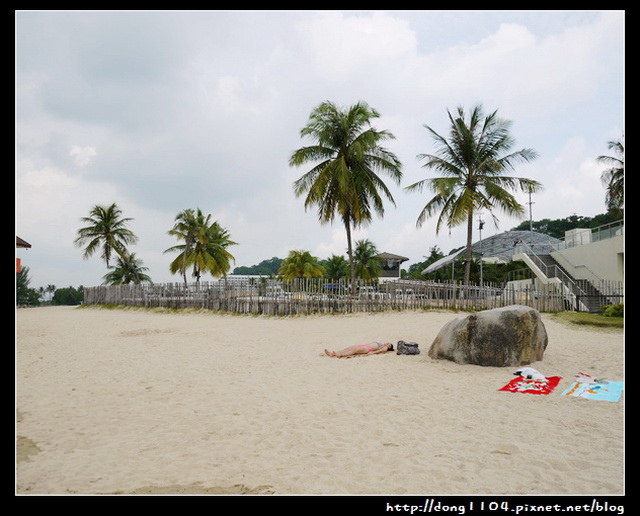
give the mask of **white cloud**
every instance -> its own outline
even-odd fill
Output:
[[[321,13],[298,24],[297,29],[309,46],[310,56],[324,80],[331,81],[344,81],[356,76],[361,79],[375,70],[388,67],[395,61],[415,54],[416,48],[415,36],[408,22],[399,18],[378,12],[366,15],[357,15],[331,11]]]
[[[76,165],[81,168],[85,167],[90,164],[94,156],[96,156],[96,151],[95,147],[87,146],[82,147],[75,145],[71,147],[69,155],[73,157]]]

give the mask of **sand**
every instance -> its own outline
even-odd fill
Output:
[[[497,390],[513,378],[513,368],[479,367],[429,359],[426,351],[443,324],[462,315],[449,312],[408,312],[279,318],[200,313],[171,313],[67,307],[18,309],[16,315],[16,494],[349,494],[408,494],[624,495],[624,394],[618,403],[561,396],[578,371],[613,380],[623,380],[623,332],[571,326],[543,313],[549,344],[543,360],[531,365],[547,376],[563,376],[560,385],[548,397]],[[423,353],[416,356],[390,354],[343,359],[325,357],[321,351],[379,339],[417,341]]]

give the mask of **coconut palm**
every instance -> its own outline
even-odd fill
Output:
[[[84,216],[81,220],[89,225],[78,230],[78,235],[74,242],[78,248],[86,244],[83,256],[86,259],[93,255],[98,249],[108,268],[114,252],[121,257],[125,257],[127,253],[126,246],[137,241],[137,237],[126,226],[132,218],[123,218],[121,211],[114,202],[109,206],[96,205],[91,209],[89,218]]]
[[[624,144],[620,141],[608,141],[608,148],[614,152],[616,156],[599,156],[596,160],[610,167],[601,174],[601,179],[606,188],[606,205],[609,212],[621,216],[624,208]]]
[[[165,253],[170,252],[180,251],[180,255],[170,264],[170,270],[172,274],[179,272],[183,275],[185,286],[187,283],[186,271],[189,264],[188,259],[195,243],[196,236],[198,232],[198,220],[196,214],[193,209],[186,209],[176,215],[174,225],[172,229],[168,231],[168,234],[175,237],[179,240],[184,240],[184,244],[174,246],[164,251]],[[198,210],[200,218],[202,218],[202,212]]]
[[[524,209],[511,192],[519,189],[530,194],[541,189],[541,184],[534,180],[505,175],[505,171],[514,169],[516,163],[533,161],[538,155],[534,150],[525,148],[508,154],[515,142],[509,133],[511,122],[498,118],[496,110],[485,117],[481,106],[476,106],[470,113],[466,121],[464,109],[460,106],[455,115],[448,111],[450,126],[449,138],[441,136],[430,127],[425,126],[435,140],[437,149],[437,154],[421,154],[417,158],[426,160],[423,167],[440,173],[441,177],[424,179],[405,188],[409,191],[421,191],[427,185],[435,194],[418,215],[417,225],[421,226],[426,219],[439,211],[436,228],[437,234],[444,225],[450,228],[467,223],[467,234],[464,283],[468,285],[472,258],[472,236],[474,211],[487,210],[497,224],[497,219],[492,210],[497,208],[512,216],[523,216]]]
[[[289,254],[283,261],[279,269],[278,274],[282,276],[285,280],[289,280],[297,278],[305,278],[322,277],[324,274],[324,267],[319,263],[317,258],[312,256],[308,251],[300,250],[292,250]]]
[[[148,269],[142,265],[142,261],[135,257],[135,252],[122,257],[118,258],[115,266],[111,267],[111,271],[103,277],[105,284],[115,285],[130,284],[139,284],[143,282],[151,282],[151,278],[145,273]]]
[[[180,272],[183,276],[186,285],[187,281],[186,270],[192,267],[192,275],[198,283],[202,273],[210,272],[216,278],[227,274],[230,268],[230,261],[235,258],[227,251],[227,247],[237,244],[230,240],[228,231],[220,226],[218,222],[211,222],[211,215],[204,215],[200,209],[195,210],[187,209],[179,213],[176,217],[174,226],[168,233],[180,240],[184,240],[184,244],[180,244],[167,249],[164,253],[177,251],[181,253],[170,263],[170,272],[174,274]]]
[[[202,273],[208,272],[215,277],[221,277],[226,276],[230,269],[231,265],[230,261],[235,261],[234,257],[227,249],[227,247],[238,244],[231,240],[229,232],[216,221],[208,225],[202,237],[197,239],[194,247],[193,274],[198,281]]]
[[[382,271],[382,267],[380,261],[375,257],[378,253],[376,246],[371,241],[364,239],[356,242],[354,257],[356,276],[361,279],[368,281],[379,278]]]
[[[332,255],[329,259],[324,262],[325,273],[325,277],[332,280],[336,280],[349,277],[349,264],[347,260],[342,256],[336,255]]]
[[[49,301],[51,300],[56,290],[56,286],[52,284],[48,284],[45,290],[49,295]]]
[[[300,130],[301,136],[310,138],[314,143],[296,150],[289,159],[290,166],[299,166],[311,162],[317,163],[310,170],[293,183],[296,196],[305,195],[305,208],[317,207],[320,223],[331,223],[337,216],[344,225],[347,238],[347,250],[353,294],[355,292],[355,273],[351,233],[352,229],[372,221],[372,211],[380,216],[384,214],[383,197],[395,205],[392,194],[377,172],[384,173],[399,184],[402,176],[400,161],[394,154],[380,146],[381,142],[395,137],[389,132],[378,130],[371,126],[372,119],[380,117],[379,113],[362,101],[346,109],[342,109],[328,101],[322,103],[311,112],[307,125]]]

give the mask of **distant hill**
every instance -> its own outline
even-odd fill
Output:
[[[283,259],[275,257],[270,258],[272,259],[264,260],[257,265],[249,266],[243,266],[235,267],[232,273],[234,275],[276,275],[279,269]]]

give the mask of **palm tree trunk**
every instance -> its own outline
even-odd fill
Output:
[[[347,252],[349,261],[350,273],[350,279],[351,285],[350,289],[352,297],[355,297],[355,265],[353,259],[352,239],[351,234],[351,229],[349,220],[348,219],[344,221],[347,237]]]
[[[470,210],[468,214],[467,238],[466,251],[464,279],[464,284],[468,285],[470,281],[470,271],[472,260],[472,247],[473,225],[473,210]]]

